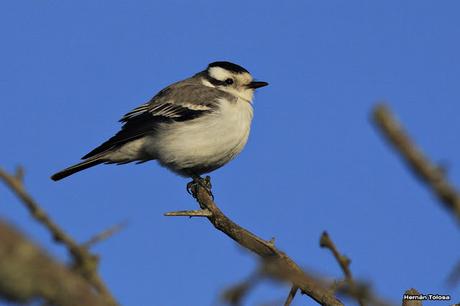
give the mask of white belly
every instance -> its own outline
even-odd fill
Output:
[[[242,150],[246,143],[248,138],[253,114],[252,106],[247,101],[239,100],[236,102],[222,102],[219,110],[212,114],[191,121],[174,123],[174,127],[170,126],[161,131],[161,135],[156,136],[154,147],[156,157],[160,163],[179,173],[180,169],[191,168],[216,169],[231,160]]]

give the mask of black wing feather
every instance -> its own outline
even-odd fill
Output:
[[[121,130],[112,137],[90,152],[81,158],[86,159],[108,150],[114,147],[114,146],[118,146],[141,137],[148,133],[154,131],[154,127],[156,122],[153,121],[153,115],[145,113],[135,117],[128,121],[124,124]]]

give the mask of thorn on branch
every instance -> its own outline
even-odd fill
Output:
[[[284,302],[284,306],[290,306],[298,290],[298,287],[294,286],[292,286],[287,298],[286,299],[285,304]]]
[[[17,181],[21,182],[21,184],[23,183],[24,179],[25,172],[23,167],[22,166],[18,166],[16,169],[14,177],[15,177]]]

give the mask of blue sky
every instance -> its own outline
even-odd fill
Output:
[[[191,75],[215,60],[230,60],[247,68],[257,78],[271,83],[256,94],[254,122],[248,145],[237,159],[212,174],[217,204],[234,220],[264,238],[276,237],[276,244],[306,268],[334,277],[343,276],[329,253],[317,246],[321,232],[327,230],[340,249],[352,259],[351,269],[357,278],[370,281],[378,294],[396,302],[407,288],[414,287],[424,293],[451,294],[458,302],[460,290],[447,287],[444,280],[460,258],[458,226],[421,183],[414,178],[369,122],[370,112],[376,101],[387,101],[424,151],[436,162],[446,164],[450,180],[460,187],[460,120],[460,61],[459,1],[212,1],[144,1],[45,0],[0,2],[0,102],[1,167],[11,170],[20,163],[27,169],[26,188],[67,231],[80,241],[120,221],[128,220],[129,226],[116,236],[94,248],[102,256],[101,273],[122,305],[214,305],[221,290],[243,279],[254,270],[257,260],[202,219],[165,218],[163,212],[197,207],[185,190],[186,181],[151,162],[143,165],[100,166],[56,183],[48,178],[54,172],[73,163],[119,129],[118,119],[168,84]],[[59,258],[67,258],[64,250],[51,242],[48,234],[28,216],[27,212],[5,188],[0,186],[2,218],[8,219]],[[290,289],[267,283],[249,296],[247,306],[284,299]],[[307,297],[297,297],[294,305],[315,305]]]

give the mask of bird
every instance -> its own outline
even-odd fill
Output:
[[[243,149],[247,142],[253,117],[253,99],[255,90],[268,85],[267,81],[255,81],[249,71],[239,65],[226,61],[218,61],[209,64],[206,69],[186,79],[174,83],[164,88],[148,101],[127,113],[119,120],[123,125],[115,135],[82,157],[82,161],[52,175],[50,179],[57,181],[81,171],[100,164],[110,164],[143,163],[154,159],[162,166],[181,176],[199,180],[203,174],[209,173],[223,166],[236,157]]]

